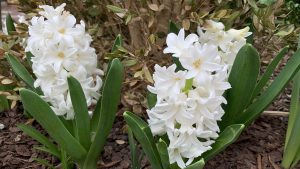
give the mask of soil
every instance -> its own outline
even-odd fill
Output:
[[[224,151],[208,162],[205,169],[276,169],[280,169],[280,161],[281,161],[287,123],[287,117],[271,116],[261,116],[258,120],[247,129],[238,140]],[[41,129],[35,122],[23,115],[21,111],[17,109],[17,110],[0,113],[0,121],[5,125],[4,129],[0,131],[0,169],[40,169],[47,168],[34,161],[34,158],[39,158],[48,160],[50,163],[58,165],[58,160],[33,148],[39,144],[21,132],[16,126],[17,124],[24,123],[32,124],[32,125],[41,130]],[[130,169],[130,154],[127,137],[125,130],[124,123],[120,111],[110,135],[104,148],[104,151],[98,165],[100,169]],[[150,168],[145,158],[142,163],[143,168]],[[296,168],[300,169],[300,165]]]

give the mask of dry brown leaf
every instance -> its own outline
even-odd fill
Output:
[[[157,12],[158,10],[159,12],[159,8],[157,4],[148,4],[148,7],[152,10]]]

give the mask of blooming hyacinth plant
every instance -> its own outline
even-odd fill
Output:
[[[236,140],[244,128],[255,120],[280,92],[300,67],[295,61],[300,59],[299,51],[293,56],[279,76],[269,86],[268,82],[274,70],[287,51],[287,47],[283,49],[269,65],[266,72],[259,77],[260,62],[258,53],[252,46],[246,42],[250,35],[249,28],[225,30],[225,26],[220,22],[208,20],[198,29],[198,35],[193,33],[186,36],[184,30],[176,30],[176,25],[171,22],[170,27],[172,33],[168,34],[166,41],[167,46],[163,52],[172,54],[175,63],[167,67],[155,65],[153,77],[154,81],[153,86],[148,86],[149,93],[147,97],[149,107],[147,111],[149,119],[147,123],[133,113],[125,112],[124,116],[129,128],[128,134],[131,147],[133,162],[138,159],[134,141],[134,137],[141,145],[153,168],[158,169],[176,169],[180,168],[193,169],[201,169],[206,162]],[[134,168],[140,164],[133,163]]]
[[[178,35],[171,33],[167,36],[167,47],[163,53],[172,53],[172,56],[178,58],[184,70],[176,71],[176,65],[174,64],[168,67],[161,67],[155,64],[155,71],[153,75],[154,85],[148,87],[149,91],[157,96],[157,102],[155,106],[147,111],[149,118],[148,122],[154,135],[162,135],[167,134],[170,143],[168,149],[170,163],[176,162],[181,169],[192,163],[195,158],[200,156],[205,152],[211,149],[211,145],[218,136],[220,130],[218,124],[224,113],[224,111],[221,105],[227,103],[226,99],[223,97],[224,91],[231,87],[228,81],[229,70],[240,48],[246,44],[246,37],[251,34],[248,27],[241,30],[230,29],[224,32],[224,24],[208,20],[204,27],[199,27],[198,31],[199,35],[191,34],[185,37],[183,28],[180,30]],[[188,159],[185,163],[184,159]]]
[[[51,6],[44,5],[39,7],[43,9],[40,13],[41,17],[33,17],[29,29],[29,37],[27,43],[26,51],[32,53],[34,57],[31,58],[33,72],[37,78],[34,83],[34,87],[40,87],[44,94],[43,98],[52,105],[51,107],[57,115],[64,116],[68,119],[74,119],[74,112],[70,97],[67,80],[68,76],[72,76],[79,81],[83,89],[88,106],[96,103],[100,96],[98,92],[102,85],[102,81],[100,77],[104,73],[99,69],[97,67],[97,56],[94,48],[90,47],[92,39],[90,35],[85,32],[85,25],[83,21],[76,25],[76,18],[68,12],[63,10],[66,4],[62,4],[55,9]]]
[[[19,125],[19,128],[27,134],[40,142],[43,146],[36,149],[52,154],[61,161],[63,169],[69,169],[74,168],[75,163],[78,168],[87,169],[96,169],[98,157],[103,149],[105,142],[114,121],[120,98],[121,85],[123,80],[123,67],[121,63],[118,59],[111,60],[106,73],[104,83],[100,76],[104,76],[103,71],[97,68],[97,56],[94,48],[90,47],[92,39],[90,35],[85,31],[85,23],[82,21],[77,25],[76,18],[67,11],[63,10],[66,4],[63,4],[55,8],[51,6],[44,5],[40,7],[39,17],[33,17],[29,26],[29,36],[26,49],[28,62],[31,66],[36,79],[35,80],[22,64],[12,54],[7,54],[7,58],[12,67],[13,71],[27,84],[28,89],[23,89],[20,91],[21,99],[25,109],[48,133],[53,139],[54,143],[35,129],[28,125]],[[112,49],[114,49],[122,44],[122,38],[118,37]],[[37,159],[45,164],[45,160]]]

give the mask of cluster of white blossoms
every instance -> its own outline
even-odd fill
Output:
[[[79,81],[83,89],[88,105],[94,104],[99,97],[98,91],[102,85],[102,81],[100,77],[103,73],[100,69],[97,69],[97,56],[94,48],[90,47],[92,39],[90,35],[85,32],[85,25],[83,21],[80,21],[80,24],[76,24],[76,18],[67,11],[63,10],[66,4],[63,4],[55,8],[46,5],[40,6],[41,10],[40,17],[33,17],[29,26],[29,36],[27,43],[26,51],[30,51],[34,56],[32,59],[32,69],[37,78],[33,85],[36,87],[40,87],[43,92],[43,97],[47,102],[51,103],[52,108],[57,115],[63,116],[67,119],[74,119],[74,112],[70,97],[67,80],[68,76],[73,76]]]
[[[231,29],[225,32],[223,23],[207,20],[203,27],[199,27],[198,32],[199,35],[191,34],[186,37],[182,28],[178,35],[171,33],[167,36],[167,47],[163,53],[172,53],[172,57],[177,57],[185,70],[176,71],[176,65],[174,64],[168,67],[162,67],[155,64],[155,71],[153,75],[154,81],[154,86],[148,86],[148,90],[157,95],[157,102],[155,106],[147,111],[149,118],[148,122],[154,135],[162,135],[167,134],[170,142],[168,149],[171,164],[175,162],[182,168],[192,163],[194,159],[210,149],[215,140],[218,136],[219,128],[217,122],[220,121],[224,113],[221,105],[226,103],[226,99],[222,96],[225,90],[231,87],[227,80],[229,72],[237,53],[242,46],[246,44],[246,37],[250,35],[249,28],[239,30]]]

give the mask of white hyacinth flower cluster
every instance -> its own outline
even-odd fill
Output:
[[[168,148],[170,163],[177,163],[181,169],[192,163],[194,159],[210,149],[220,130],[217,122],[220,121],[224,113],[221,105],[227,103],[223,95],[224,91],[231,87],[227,80],[229,74],[229,70],[239,50],[246,42],[245,37],[250,35],[247,28],[240,30],[231,29],[224,32],[224,24],[208,20],[204,26],[198,29],[199,35],[191,34],[186,37],[182,28],[178,35],[171,33],[167,36],[167,47],[163,53],[172,53],[172,57],[177,57],[185,70],[176,71],[176,65],[174,64],[168,67],[161,67],[155,64],[155,71],[153,75],[154,82],[154,86],[148,86],[148,90],[157,95],[157,102],[155,106],[147,111],[149,118],[148,122],[154,135],[162,135],[167,134],[170,142]]]
[[[67,80],[67,76],[73,76],[80,82],[84,92],[88,106],[95,103],[99,96],[98,91],[102,85],[102,81],[100,77],[103,73],[100,69],[97,69],[97,56],[94,48],[90,47],[92,39],[90,35],[85,32],[85,25],[83,21],[76,25],[76,18],[68,12],[64,10],[66,4],[62,4],[56,8],[47,5],[39,6],[43,10],[38,13],[42,16],[38,17],[33,17],[29,26],[29,37],[27,43],[26,51],[29,51],[35,56],[31,59],[33,72],[37,78],[33,85],[36,87],[40,87],[44,94],[43,99],[50,103],[56,115],[63,116],[67,119],[74,119],[74,112],[70,97]]]

